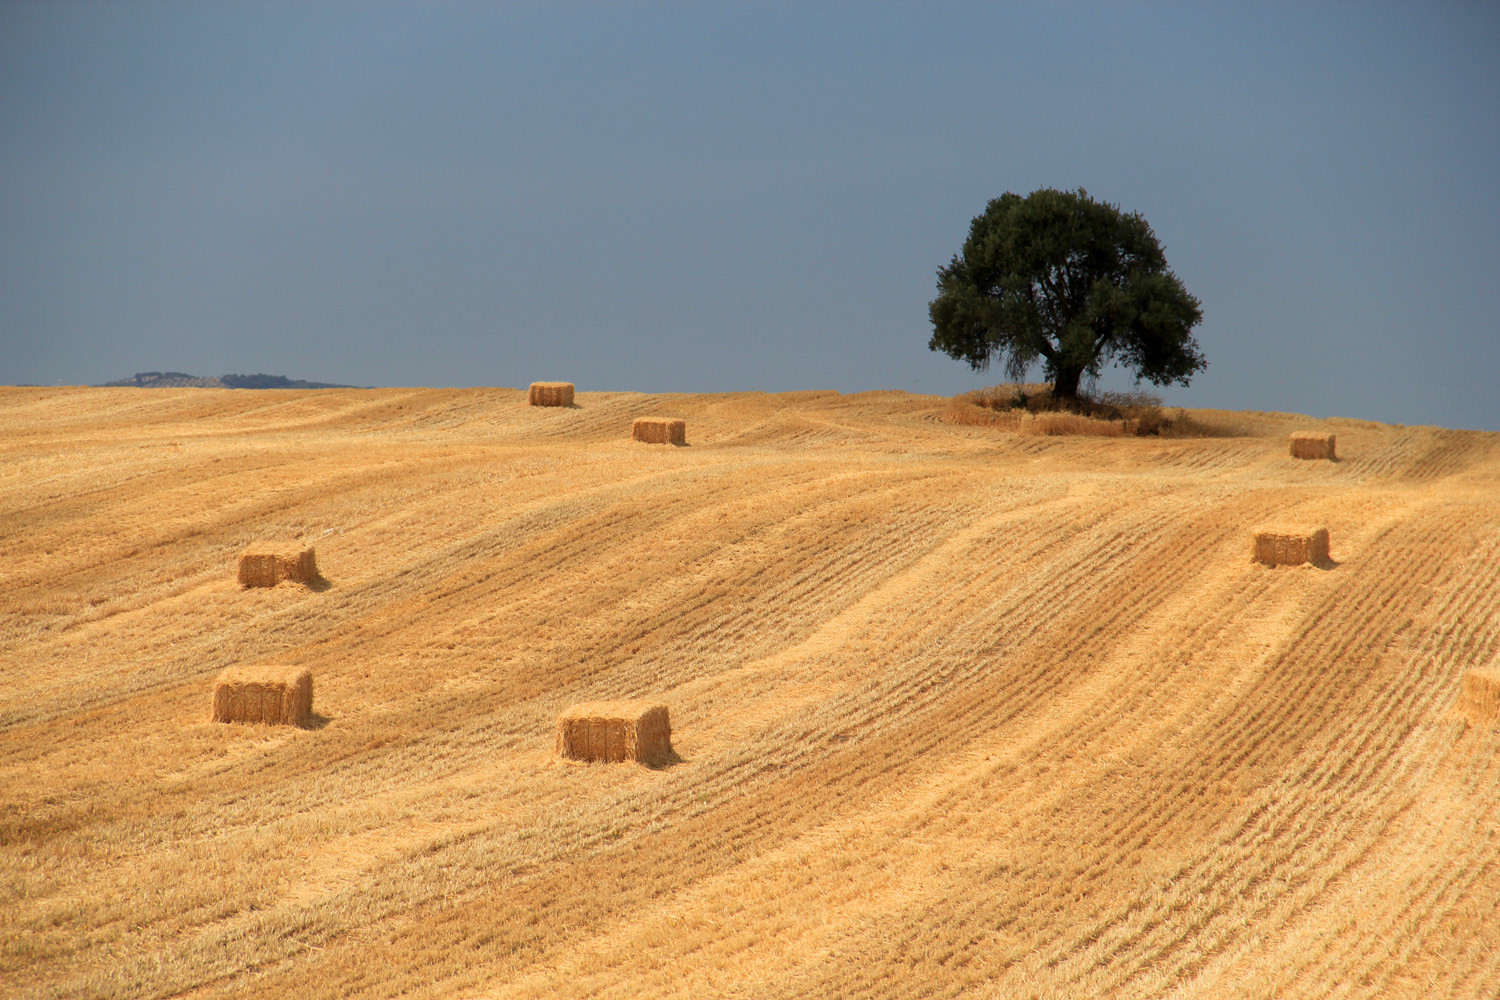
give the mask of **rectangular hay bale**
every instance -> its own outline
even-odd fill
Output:
[[[214,722],[305,726],[310,719],[312,703],[312,675],[307,668],[279,666],[232,667],[216,678],[212,700],[212,718]]]
[[[1336,436],[1332,434],[1309,432],[1295,432],[1290,435],[1290,455],[1295,458],[1313,460],[1334,460],[1336,456]]]
[[[636,761],[644,763],[659,762],[671,754],[669,713],[666,705],[645,701],[610,701],[584,703],[572,706],[560,715],[557,725],[556,746],[558,755],[566,759],[593,761]]]
[[[1252,556],[1255,561],[1271,566],[1308,564],[1325,565],[1330,562],[1329,547],[1329,533],[1326,528],[1285,530],[1281,529],[1257,531],[1254,536]]]
[[[574,405],[574,384],[567,382],[535,382],[530,384],[528,395],[529,406],[561,406],[568,407]]]
[[[243,587],[274,587],[278,581],[278,557],[271,553],[257,553],[245,552],[239,558],[237,576],[238,584]]]
[[[648,443],[664,443],[676,445],[685,445],[685,419],[644,417],[634,419],[632,427],[632,439]]]
[[[304,583],[317,579],[319,575],[314,547],[307,547],[295,552],[278,556],[278,578]]]
[[[1500,714],[1500,668],[1479,668],[1466,671],[1462,679],[1462,685],[1457,708],[1474,724],[1484,724],[1494,721]]]
[[[278,548],[257,547],[240,554],[237,577],[241,587],[273,587],[283,580],[306,583],[319,578],[314,547]]]

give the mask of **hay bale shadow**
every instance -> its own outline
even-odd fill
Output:
[[[318,593],[322,593],[330,590],[333,586],[331,582],[320,574],[303,581],[303,586],[309,590]]]
[[[326,716],[314,711],[309,713],[304,722],[303,722],[295,728],[306,730],[320,730],[324,728],[332,721],[332,717]]]
[[[675,749],[670,749],[664,753],[658,755],[647,761],[642,762],[644,766],[651,770],[656,771],[666,770],[679,764],[685,763],[685,759],[679,755]]]

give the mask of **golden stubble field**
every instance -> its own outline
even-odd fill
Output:
[[[1198,413],[1233,434],[1191,439],[1044,437],[941,422],[945,400],[899,393],[675,395],[579,392],[576,409],[528,408],[521,390],[265,391],[0,389],[0,993],[17,997],[1493,997],[1500,993],[1500,731],[1456,708],[1463,675],[1500,655],[1500,435],[1255,413]],[[676,764],[573,765],[554,757],[553,720],[574,701],[655,698],[671,706]],[[316,677],[311,729],[209,723],[212,679],[227,666],[305,665]],[[314,543],[327,586],[240,590],[234,561],[247,544]],[[1334,566],[1269,569],[1249,561],[1251,529],[1282,520],[1328,526]],[[687,418],[688,447],[631,443],[630,419],[651,414]],[[1337,432],[1341,462],[1290,460],[1285,435],[1299,427]]]

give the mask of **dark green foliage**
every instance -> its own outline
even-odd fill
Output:
[[[292,380],[283,375],[271,375],[260,373],[252,375],[232,374],[220,375],[220,380],[226,387],[235,388],[267,389],[274,388],[309,389],[342,388],[353,388],[345,385],[302,380]]]
[[[1075,400],[1082,375],[1098,377],[1105,362],[1117,362],[1157,385],[1188,384],[1191,376],[1207,366],[1191,331],[1202,319],[1200,304],[1168,268],[1161,246],[1144,218],[1094,200],[1082,188],[1073,193],[1041,188],[1025,198],[1009,192],[990,202],[984,213],[974,219],[961,252],[937,272],[939,294],[928,307],[935,332],[928,345],[980,370],[999,359],[1009,377],[1019,382],[1032,363],[1042,359],[1056,399]]]
[[[254,375],[229,374],[221,376],[222,382],[229,388],[286,388],[295,386],[293,381],[283,375],[252,374]]]

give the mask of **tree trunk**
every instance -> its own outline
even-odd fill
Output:
[[[1055,374],[1052,395],[1055,400],[1070,402],[1076,402],[1078,398],[1078,387],[1083,372],[1082,368],[1059,368]]]

